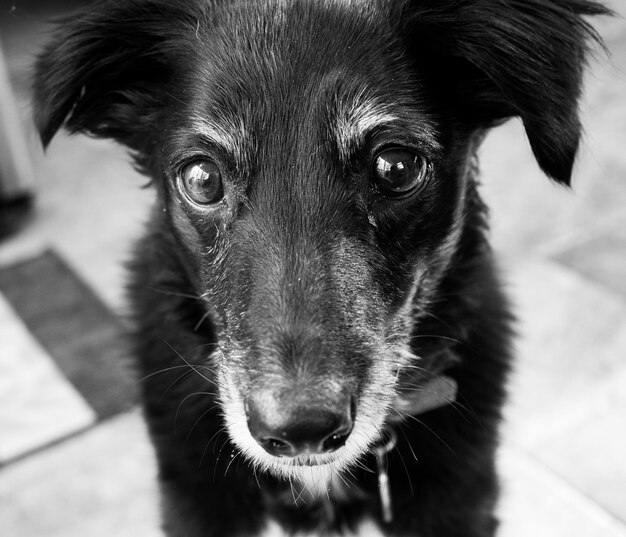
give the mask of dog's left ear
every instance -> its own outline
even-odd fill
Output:
[[[71,133],[84,132],[97,137],[112,138],[138,152],[150,133],[160,132],[157,117],[159,111],[171,97],[166,94],[167,85],[176,75],[176,66],[188,60],[190,47],[182,36],[195,35],[202,13],[192,13],[192,3],[161,0],[149,0],[131,2],[111,1],[88,7],[83,13],[63,21],[51,42],[39,57],[35,66],[34,89],[35,121],[45,147],[59,129],[65,127]]]
[[[437,81],[437,93],[445,96],[447,105],[453,109],[455,116],[477,127],[489,127],[509,117],[519,116],[522,120],[536,160],[545,173],[558,182],[569,185],[581,131],[578,115],[578,100],[580,95],[582,74],[589,40],[601,41],[592,27],[583,19],[584,15],[610,14],[608,10],[592,0],[451,0],[444,2],[437,0],[415,0],[410,3],[406,29],[410,48],[420,67]]]

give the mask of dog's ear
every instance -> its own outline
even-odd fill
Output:
[[[569,184],[581,132],[578,110],[582,73],[589,40],[600,41],[592,27],[583,19],[584,15],[608,14],[608,10],[590,0],[452,0],[444,2],[436,0],[411,1],[408,31],[410,45],[419,62],[439,81],[438,92],[448,97],[456,115],[478,126],[489,126],[516,115],[522,120],[536,160],[546,175],[561,183]]]
[[[94,136],[112,138],[136,150],[146,132],[159,128],[155,125],[155,111],[164,104],[166,83],[173,78],[176,64],[185,60],[185,48],[181,35],[194,35],[200,19],[189,11],[189,2],[168,2],[164,0],[148,0],[140,2],[105,2],[96,7],[91,6],[82,14],[68,19],[61,24],[51,43],[37,59],[34,78],[34,99],[35,121],[45,147],[59,129],[65,126],[69,132],[85,132]]]

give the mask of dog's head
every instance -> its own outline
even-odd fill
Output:
[[[170,231],[196,293],[202,296],[218,337],[219,351],[206,359],[214,361],[226,423],[233,442],[260,467],[287,476],[341,469],[364,454],[395,410],[406,373],[422,369],[426,378],[432,365],[416,356],[422,318],[427,317],[441,280],[450,271],[475,206],[472,159],[486,129],[511,116],[521,117],[539,166],[557,182],[568,184],[580,134],[577,105],[586,38],[594,34],[579,16],[602,11],[595,3],[586,0],[440,1],[314,0],[243,2],[136,0],[108,2],[67,24],[39,60],[36,83],[36,118],[44,144],[61,128],[114,139],[130,148],[139,168],[153,179],[162,209],[156,216]]]

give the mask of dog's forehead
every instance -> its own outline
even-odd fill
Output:
[[[213,6],[208,10],[204,19],[198,21],[195,36],[200,45],[208,45],[205,49],[209,57],[220,63],[244,58],[237,53],[245,52],[248,59],[261,59],[267,52],[279,57],[287,54],[292,56],[304,52],[323,52],[325,48],[336,53],[342,48],[346,50],[362,48],[376,50],[376,39],[388,37],[385,32],[400,25],[403,11],[401,2],[393,3],[383,9],[379,0],[268,0],[260,2],[225,2]]]
[[[199,52],[197,69],[202,76],[193,78],[194,131],[236,152],[241,151],[249,137],[263,133],[263,139],[281,140],[307,137],[312,140],[325,133],[330,135],[342,154],[347,154],[369,130],[396,122],[419,124],[422,118],[415,105],[416,85],[410,74],[394,29],[396,22],[391,15],[380,10],[377,2],[366,0],[319,0],[311,2],[265,2],[243,9],[241,4],[217,17],[199,39],[204,42]]]
[[[230,15],[239,13],[251,16],[251,20],[256,19],[257,22],[263,20],[262,25],[268,22],[279,23],[289,20],[292,13],[296,13],[300,16],[307,11],[318,14],[324,11],[338,14],[342,13],[361,20],[365,17],[376,17],[385,12],[392,12],[394,7],[402,7],[406,2],[402,0],[228,0],[217,3],[213,1],[208,2],[211,10],[222,10]]]

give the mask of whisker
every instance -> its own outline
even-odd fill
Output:
[[[224,441],[218,453],[215,461],[214,472],[214,480],[215,478],[215,473],[219,463],[223,449],[226,447],[227,443],[227,441]],[[204,458],[204,454],[203,452],[203,456]]]
[[[175,366],[167,367],[151,373],[147,375],[136,381],[137,384],[141,383],[154,376],[171,371],[177,369],[181,368],[185,368],[185,369],[189,366],[185,365],[177,365]]]
[[[363,461],[359,460],[357,460],[354,464],[354,466],[368,473],[374,474],[376,472],[367,466]]]
[[[255,466],[252,466],[252,472],[258,487],[259,487],[260,490],[262,490],[262,487],[260,482],[259,479],[257,470]]]
[[[186,445],[192,434],[194,430],[202,419],[208,414],[216,409],[218,405],[213,405],[204,411],[201,414],[196,420],[192,426],[189,430],[183,443],[183,447]],[[212,438],[216,435],[214,434],[211,438]]]
[[[207,382],[212,383],[211,379],[208,378],[198,371],[196,367],[191,364],[188,360],[163,338],[159,338],[173,351],[178,355],[181,360],[182,360],[201,377],[205,379]]]
[[[225,470],[224,475],[225,477],[230,467],[233,463],[239,456],[241,453],[238,451],[237,451],[233,454],[231,454],[231,459],[228,464]]]
[[[194,370],[188,369],[181,375],[180,375],[169,384],[162,394],[159,399],[159,401],[162,401],[163,399],[176,384],[180,382],[186,377],[192,374]],[[186,366],[180,366],[183,367],[188,367]]]
[[[292,500],[294,504],[297,504],[297,502],[294,487],[293,480],[291,476],[289,476],[288,481],[289,481],[290,489],[292,497]]]
[[[398,368],[400,369],[407,370],[411,369],[420,372],[428,372],[428,369],[421,366],[419,366],[415,364],[399,364]]]
[[[434,334],[415,334],[410,336],[409,336],[411,340],[429,338],[442,340],[463,345],[467,345],[467,342],[461,340],[450,336]]]
[[[197,332],[200,327],[205,320],[209,317],[210,317],[210,313],[208,310],[200,319],[194,327],[193,331],[196,332]]]
[[[410,473],[403,456],[401,452],[398,450],[396,450],[402,464],[405,470],[405,471],[408,481],[412,497],[413,495],[414,497],[414,489],[412,484],[411,477]],[[412,447],[411,450],[412,452]]]
[[[174,426],[176,429],[176,425],[178,420],[179,413],[183,404],[191,397],[203,395],[213,396],[217,395],[215,393],[211,392],[201,391],[203,392],[194,392],[189,394],[182,399],[178,406],[177,410],[175,414]]]
[[[194,295],[171,290],[169,289],[154,287],[149,287],[150,290],[155,292],[169,296],[174,296],[182,298],[187,298],[195,300],[201,300],[203,295]]]
[[[213,480],[215,481],[216,477],[216,473],[220,455],[228,440],[224,440],[220,449],[214,465],[213,472]],[[201,456],[199,464],[199,469],[201,467],[206,454],[208,448],[213,438],[217,437],[217,432],[207,443],[204,448]],[[220,432],[222,431],[218,431],[218,433]]]
[[[300,488],[300,491],[297,497],[295,498],[294,499],[294,504],[298,505],[296,504],[299,502],[303,495],[305,491],[306,487],[303,483]]]
[[[456,455],[456,453],[446,441],[435,431],[423,421],[416,417],[417,416],[407,415],[406,417],[410,418],[425,428],[439,440],[452,454]]]
[[[339,471],[338,476],[338,477],[346,488],[346,489],[350,489],[352,484],[348,479],[346,476],[345,476],[340,472]],[[351,478],[356,479],[354,472],[350,467],[345,470]]]
[[[415,461],[418,462],[418,458],[413,448],[412,444],[407,437],[406,432],[402,430],[403,436],[405,437],[406,441],[407,444]]]

